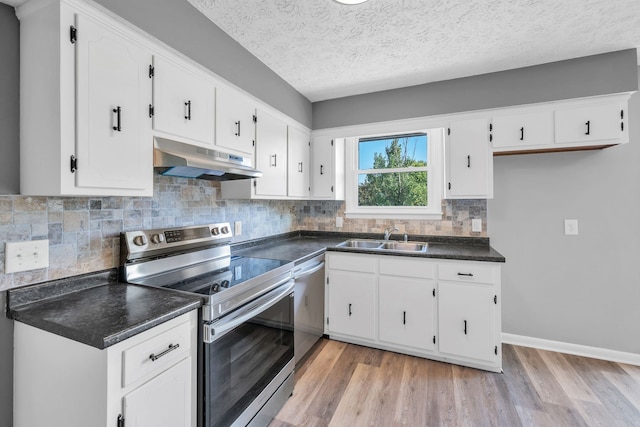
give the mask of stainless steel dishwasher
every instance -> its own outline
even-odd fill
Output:
[[[294,297],[294,353],[296,362],[300,360],[323,334],[324,300],[324,253],[294,267],[295,286]]]

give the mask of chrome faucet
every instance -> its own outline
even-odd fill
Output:
[[[394,231],[399,231],[399,229],[397,228],[387,228],[384,233],[384,240],[389,240],[389,239],[391,235]]]

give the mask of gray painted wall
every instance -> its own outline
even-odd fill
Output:
[[[629,107],[630,143],[599,151],[495,157],[494,162],[494,199],[488,202],[488,228],[492,245],[508,259],[503,270],[503,332],[636,353],[640,353],[640,289],[637,268],[640,255],[640,97],[637,93],[632,96]],[[579,236],[563,236],[563,222],[564,218],[576,218],[579,222]]]
[[[14,8],[0,3],[0,56],[3,60],[0,66],[0,194],[18,194],[19,190],[19,52],[19,22],[15,15]],[[6,318],[4,307],[5,307],[6,292],[0,292],[0,426],[11,426],[13,422],[12,406],[13,402],[13,321]]]
[[[0,58],[2,58],[2,66],[0,66],[0,194],[18,194],[19,190],[19,52],[19,22],[15,15],[14,8],[4,4],[0,4]]]
[[[635,70],[637,62],[635,48],[621,51],[487,74],[445,81],[318,102],[313,104],[313,129],[319,129],[408,118],[540,102],[636,90],[638,86]]]
[[[303,96],[218,27],[211,22],[187,1],[165,0],[95,0],[100,4],[120,16],[229,81],[270,105],[310,128],[312,121],[312,104]]]

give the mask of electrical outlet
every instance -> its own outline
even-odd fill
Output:
[[[237,237],[238,236],[242,234],[242,222],[240,221],[235,221],[234,224],[234,233]]]
[[[343,226],[343,217],[336,217],[336,228],[342,228]]]
[[[5,249],[5,273],[10,273],[45,268],[49,267],[49,240],[33,240],[35,241],[17,242],[7,242]]]
[[[472,219],[472,232],[482,232],[482,219]]]
[[[564,222],[564,234],[567,235],[578,235],[578,220],[576,219],[565,219]]]

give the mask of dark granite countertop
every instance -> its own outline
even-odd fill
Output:
[[[433,236],[408,236],[411,241],[424,241],[429,243],[426,252],[413,252],[387,251],[356,248],[335,247],[340,243],[351,238],[380,239],[380,236],[366,233],[337,233],[304,231],[300,232],[289,233],[237,244],[232,247],[232,253],[236,255],[278,259],[292,261],[299,264],[326,251],[332,251],[398,256],[491,262],[505,262],[505,257],[490,246],[488,238]]]
[[[45,283],[9,291],[7,315],[12,319],[91,346],[101,350],[203,305],[200,297],[188,295],[165,289],[127,284],[112,281],[114,274],[103,275],[88,275]],[[78,286],[77,290],[73,289],[74,280]]]

